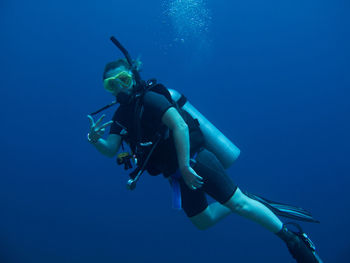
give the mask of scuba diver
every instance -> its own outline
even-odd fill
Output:
[[[126,49],[112,36],[111,41],[121,50],[126,59],[120,59],[106,64],[103,74],[104,88],[116,98],[112,103],[89,115],[90,130],[87,136],[88,141],[101,153],[109,157],[116,156],[121,146],[124,150],[123,141],[129,146],[131,153],[123,152],[118,155],[117,162],[124,165],[124,169],[136,168],[131,174],[127,185],[130,190],[135,189],[136,183],[145,170],[151,175],[161,174],[170,181],[173,191],[173,206],[183,210],[191,222],[200,230],[204,230],[214,225],[229,214],[234,213],[256,222],[284,241],[295,260],[300,263],[317,263],[322,262],[316,253],[314,244],[296,223],[283,224],[278,215],[301,221],[319,223],[309,212],[301,208],[272,201],[262,197],[241,190],[226,173],[225,169],[232,165],[240,154],[240,150],[191,105],[185,96],[174,90],[168,89],[154,79],[147,81],[143,81],[140,76],[141,61],[132,60]],[[91,117],[118,103],[120,103],[111,121],[103,123],[104,114],[96,121]],[[210,195],[215,201],[209,205],[206,195]],[[105,130],[110,125],[110,131],[107,137],[103,138]],[[291,231],[287,226],[293,225],[298,231]]]

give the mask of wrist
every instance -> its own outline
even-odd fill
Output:
[[[87,139],[90,143],[95,144],[96,144],[99,139],[100,138],[95,137],[91,137],[90,133],[87,134]]]
[[[181,171],[188,170],[190,167],[189,163],[188,165],[183,165],[179,166],[179,170]]]

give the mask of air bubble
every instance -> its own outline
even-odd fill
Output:
[[[163,4],[165,7],[165,13],[169,18],[176,36],[175,39],[179,40],[183,43],[189,39],[206,39],[210,26],[212,17],[210,11],[207,7],[205,0],[171,0]]]

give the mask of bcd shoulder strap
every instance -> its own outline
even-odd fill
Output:
[[[143,99],[146,93],[150,91],[163,95],[173,104],[174,103],[168,90],[161,84],[157,84],[155,80],[148,82],[148,87],[141,93],[135,98],[135,106],[133,116],[133,123],[134,131],[136,136],[133,151],[139,159],[141,165],[148,165],[144,162],[149,159],[150,154],[154,151],[154,149],[164,136],[166,129],[162,129],[160,125],[158,130],[150,142],[142,142],[142,136],[141,121],[144,111]]]

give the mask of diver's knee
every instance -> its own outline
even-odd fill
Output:
[[[230,199],[230,200],[225,203],[224,205],[229,208],[232,212],[239,213],[245,212],[249,210],[249,206],[248,197],[243,194],[240,190],[238,187],[234,194]]]
[[[211,224],[207,221],[199,221],[193,220],[191,219],[192,224],[199,230],[203,231],[209,228],[210,228]]]
[[[208,206],[205,210],[198,214],[189,218],[193,225],[199,230],[205,230],[209,228],[213,225],[213,222],[211,212],[209,207]]]
[[[240,214],[240,213],[245,212],[249,210],[248,207],[247,203],[243,201],[241,201],[237,202],[233,203],[233,204],[230,208],[232,212]]]
[[[209,229],[211,225],[210,224],[194,223],[195,227],[199,230],[203,231],[208,229],[208,227]]]

